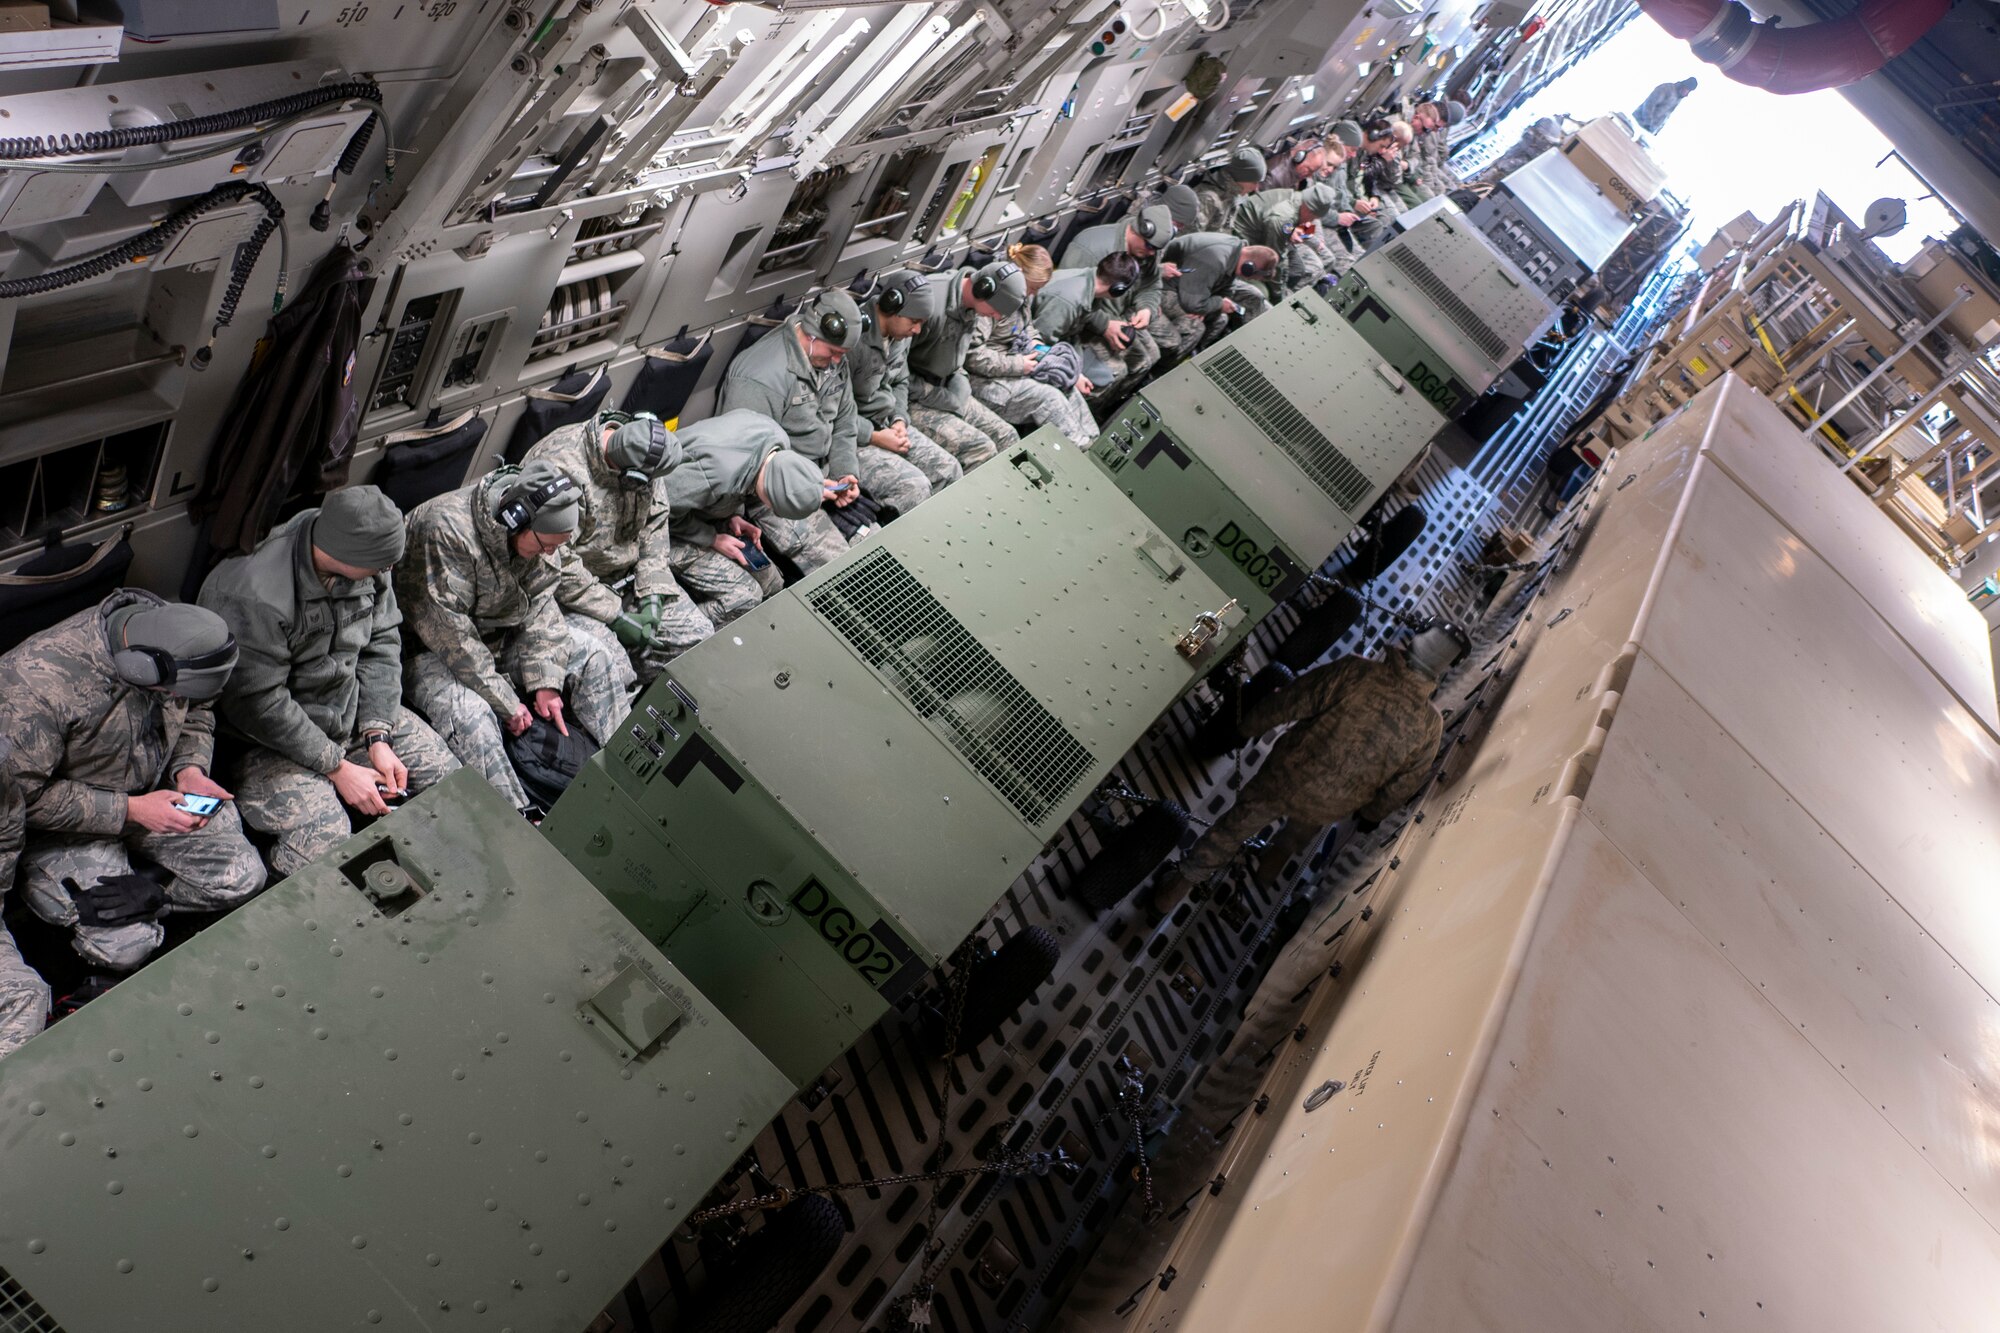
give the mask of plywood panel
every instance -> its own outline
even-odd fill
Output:
[[[1587,821],[1579,821],[1551,886],[1519,988],[1392,1327],[1402,1333],[1477,1330],[1747,1329],[1780,1331],[1972,1329],[1990,1327],[2000,1282],[2000,1238],[1681,912]]]
[[[1591,817],[1731,967],[1949,1184],[1991,1223],[2000,1223],[2000,1005],[1953,960],[1945,944],[1921,928],[1840,845],[1840,830],[1822,827],[1749,755],[1651,661],[1642,657],[1635,668],[1585,802]]]
[[[1648,653],[1824,827],[1838,830],[1845,849],[1963,967],[1991,990],[2000,979],[2000,891],[1994,890],[2000,858],[2000,745],[1832,569],[1726,476],[1711,469],[1700,474],[1644,642]]]
[[[1983,618],[1914,543],[1901,538],[1852,480],[1826,465],[1774,403],[1731,376],[1719,392],[1715,429],[1710,433],[1703,450],[1850,584],[1975,715],[1999,728],[1990,648]]]

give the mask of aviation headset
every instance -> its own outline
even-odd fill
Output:
[[[569,476],[560,474],[523,494],[504,502],[495,513],[495,518],[510,535],[517,535],[527,530],[538,513],[558,498],[576,490],[576,485]]]
[[[1318,141],[1308,137],[1295,141],[1290,154],[1290,163],[1294,166],[1301,166],[1306,159],[1318,145]]]
[[[1134,218],[1131,225],[1143,240],[1156,247],[1163,241],[1157,234],[1158,230],[1152,221],[1146,218],[1142,209],[1140,215]]]
[[[631,422],[646,421],[651,427],[645,453],[637,466],[624,469],[620,475],[622,480],[636,487],[650,487],[654,476],[665,467],[670,451],[669,437],[665,425],[652,412],[641,412],[632,418]]]
[[[908,273],[885,282],[875,298],[875,304],[884,315],[899,315],[906,305],[908,297],[924,280],[920,274]]]
[[[1129,292],[1134,284],[1131,280],[1110,280],[1107,285],[1107,295],[1114,297],[1120,297]]]
[[[235,663],[238,650],[232,634],[217,650],[191,658],[179,659],[162,649],[143,645],[114,648],[112,653],[114,669],[122,680],[137,686],[165,688],[172,686],[183,672],[191,674],[223,668]]]
[[[1002,281],[1020,272],[1019,267],[1011,262],[1002,260],[992,265],[988,271],[983,271],[972,278],[971,287],[973,298],[988,302],[997,292]]]
[[[802,322],[813,335],[840,348],[845,348],[851,330],[847,316],[838,310],[827,307],[824,302],[827,293],[823,292],[814,296],[807,305],[802,315]]]

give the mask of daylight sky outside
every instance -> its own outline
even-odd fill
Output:
[[[1654,141],[1654,151],[1668,175],[1668,188],[1689,203],[1695,216],[1691,236],[1704,242],[1718,227],[1746,209],[1768,223],[1787,202],[1823,191],[1850,217],[1859,221],[1870,201],[1887,195],[1903,198],[1909,206],[1910,224],[1898,235],[1877,242],[1893,259],[1908,259],[1926,235],[1947,235],[1957,223],[1895,157],[1877,166],[1893,145],[1835,90],[1782,97],[1736,83],[1694,57],[1690,48],[1641,14],[1593,54],[1528,101],[1499,128],[1502,141],[1510,144],[1532,120],[1561,111],[1581,120],[1612,111],[1633,112],[1656,84],[1694,76],[1701,84],[1679,107]]]

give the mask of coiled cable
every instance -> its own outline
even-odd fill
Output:
[[[0,280],[0,299],[17,299],[61,290],[108,274],[161,252],[172,240],[202,216],[247,199],[260,205],[265,214],[232,259],[230,278],[218,306],[207,343],[194,354],[190,364],[197,370],[205,369],[212,359],[212,347],[221,330],[232,322],[246,286],[273,232],[280,238],[281,266],[273,296],[273,314],[282,308],[286,292],[289,245],[283,228],[284,208],[265,185],[230,181],[178,210],[150,228],[107,249],[63,267],[27,277]]]
[[[257,197],[267,210],[282,217],[282,208],[264,185],[231,181],[216,187],[208,194],[179,209],[160,222],[133,237],[69,265],[30,276],[0,280],[0,299],[16,299],[56,291],[106,274],[159,253],[175,237],[199,217],[250,197]]]
[[[358,101],[381,107],[383,90],[371,77],[321,86],[232,110],[156,123],[48,136],[17,136],[0,138],[0,160],[22,161],[48,157],[89,155],[206,136],[249,128],[266,122],[294,118],[335,102]]]

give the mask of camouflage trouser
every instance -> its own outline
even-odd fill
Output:
[[[992,458],[1000,451],[1019,443],[1019,435],[1008,423],[975,397],[970,397],[962,408],[954,412],[912,403],[910,410],[910,423],[950,453],[967,473]]]
[[[1184,352],[1192,354],[1199,335],[1192,341],[1188,339],[1186,328],[1169,317],[1163,309],[1150,320],[1144,334],[1152,338],[1163,357]]]
[[[457,679],[436,653],[425,651],[405,666],[405,699],[425,716],[454,756],[465,766],[479,771],[517,809],[530,803],[508,759],[500,719],[484,699]],[[566,667],[567,716],[603,744],[628,710],[629,698],[619,680],[630,670],[621,653],[609,651],[595,638],[572,628],[569,638],[570,657]],[[501,653],[497,664],[518,682],[519,674],[511,652]]]
[[[909,448],[905,457],[921,471],[929,483],[933,494],[963,477],[964,469],[958,459],[915,426],[905,422]]]
[[[931,496],[931,484],[923,472],[906,457],[871,444],[864,444],[857,452],[857,472],[863,488],[871,498],[901,514],[909,512]]]
[[[1259,284],[1239,279],[1232,284],[1230,296],[1237,304],[1245,321],[1253,318],[1270,308],[1270,297],[1265,288]],[[1347,262],[1351,265],[1351,257]]]
[[[564,613],[573,631],[590,636],[630,669],[617,672],[618,681],[629,697],[636,689],[650,683],[672,659],[714,634],[715,625],[685,589],[676,589],[676,594],[661,603],[661,618],[656,638],[636,649],[626,649],[608,625],[577,613]],[[624,610],[634,612],[639,600],[627,591],[624,597]]]
[[[0,1058],[5,1056],[42,1030],[53,1000],[48,985],[21,957],[10,934],[0,925]]]
[[[824,510],[816,510],[804,519],[790,520],[781,518],[760,504],[748,516],[762,531],[766,550],[783,555],[799,568],[800,574],[808,574],[839,559],[848,550],[848,543]]]
[[[1077,345],[1086,355],[1086,359],[1094,358],[1115,368],[1122,367],[1124,372],[1109,384],[1094,384],[1092,396],[1098,397],[1136,385],[1160,361],[1160,346],[1150,329],[1132,331],[1123,350],[1113,349],[1105,338],[1098,337],[1086,338]]]
[[[172,874],[164,893],[171,909],[214,911],[229,909],[259,891],[267,881],[263,861],[245,836],[236,805],[226,800],[201,829],[183,833],[140,832],[122,837],[30,832],[20,859],[23,892],[37,916],[53,925],[74,927],[73,948],[93,965],[124,972],[140,966],[164,940],[163,928],[155,921],[111,926],[80,925],[77,910],[63,882],[67,879],[86,889],[106,877],[132,874],[131,852],[138,852]]]
[[[671,549],[670,562],[684,590],[694,597],[717,629],[755,608],[766,598],[782,590],[782,577],[773,566],[754,571],[708,547],[676,542]]]
[[[232,787],[243,822],[252,830],[276,839],[269,858],[274,875],[287,877],[333,850],[352,833],[349,812],[328,777],[263,747],[253,747],[232,773]],[[408,789],[413,795],[429,788],[460,765],[437,733],[408,710],[399,708],[392,727],[391,748],[408,769]],[[370,763],[366,745],[357,736],[349,745],[346,758],[365,767]]]
[[[1162,315],[1168,326],[1175,329],[1178,347],[1190,356],[1228,327],[1227,316],[1218,311],[1211,315],[1204,315],[1188,312],[1181,303],[1176,291],[1169,289],[1162,294]]]
[[[1098,429],[1083,395],[1074,388],[1065,391],[1033,378],[993,379],[974,378],[971,382],[973,395],[1016,428],[1032,425],[1054,426],[1075,444],[1085,448],[1096,439]]]
[[[579,638],[590,641],[610,663],[611,680],[621,700],[628,706],[619,712],[628,711],[631,698],[636,694],[639,677],[631,656],[608,625],[576,613],[568,612],[563,614],[573,642]]]
[[[1310,783],[1302,784],[1293,764],[1285,762],[1286,751],[1281,747],[1255,776],[1244,784],[1233,806],[1190,849],[1179,866],[1180,879],[1202,885],[1233,860],[1244,842],[1278,819],[1287,821],[1258,856],[1259,878],[1268,885],[1277,882],[1289,860],[1309,851],[1328,826],[1353,812],[1316,808]]]
[[[1328,273],[1326,252],[1319,247],[1308,242],[1299,242],[1288,245],[1284,258],[1284,286],[1290,292],[1311,286]]]

